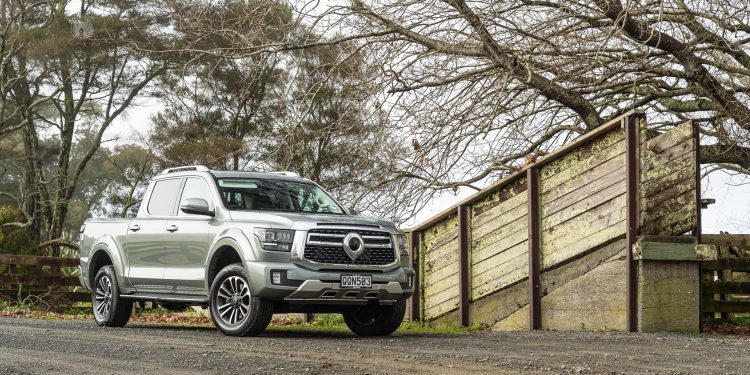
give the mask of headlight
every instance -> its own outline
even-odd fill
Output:
[[[407,256],[409,255],[408,251],[407,238],[406,234],[402,233],[398,233],[400,234],[394,234],[393,237],[396,244],[397,248],[400,252],[400,256]]]
[[[259,238],[263,250],[274,251],[280,251],[289,252],[291,249],[294,237],[294,230],[288,230],[264,228],[256,228],[254,231],[255,235]]]

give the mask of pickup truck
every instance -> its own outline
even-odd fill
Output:
[[[388,335],[397,329],[404,317],[406,301],[414,292],[414,271],[410,266],[406,237],[392,222],[359,216],[354,210],[342,207],[316,183],[288,172],[263,173],[236,171],[213,171],[201,165],[166,169],[152,179],[136,216],[131,219],[88,219],[81,227],[80,282],[91,291],[94,319],[99,326],[123,327],[129,319],[134,301],[153,301],[169,309],[183,309],[189,306],[208,306],[214,325],[224,334],[234,336],[257,335],[266,329],[274,313],[341,313],[348,327],[359,336]]]

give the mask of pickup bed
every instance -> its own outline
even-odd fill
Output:
[[[167,169],[152,179],[136,217],[131,219],[89,219],[81,226],[80,284],[91,290],[95,321],[101,326],[123,326],[128,322],[134,301],[154,301],[172,310],[194,305],[208,306],[215,326],[225,334],[237,336],[255,335],[265,330],[274,313],[341,313],[352,331],[361,335],[388,335],[403,321],[406,300],[413,292],[414,271],[410,267],[406,238],[392,222],[359,216],[339,204],[314,182],[288,173],[271,173],[212,171],[202,165]]]

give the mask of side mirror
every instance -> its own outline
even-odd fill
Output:
[[[183,200],[180,204],[180,210],[185,213],[189,214],[204,215],[214,217],[214,211],[210,210],[208,202],[204,199],[200,198],[188,198]]]
[[[348,214],[354,216],[359,215],[359,211],[352,207],[349,207],[345,210],[347,210]]]

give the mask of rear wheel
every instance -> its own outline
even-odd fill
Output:
[[[216,327],[223,333],[230,336],[254,336],[264,331],[270,322],[273,314],[273,305],[270,301],[251,295],[250,285],[245,271],[241,264],[231,264],[220,271],[212,282],[210,293],[210,310],[212,319]]]
[[[373,306],[364,307],[350,312],[343,313],[343,317],[345,322],[351,331],[361,336],[384,336],[389,335],[395,331],[399,327],[403,320],[406,309],[406,304],[404,300],[400,300],[391,305]]]
[[[114,270],[110,264],[101,268],[97,273],[94,279],[92,294],[92,303],[95,321],[99,326],[118,327],[123,327],[129,320],[132,310],[132,301],[121,299]]]

